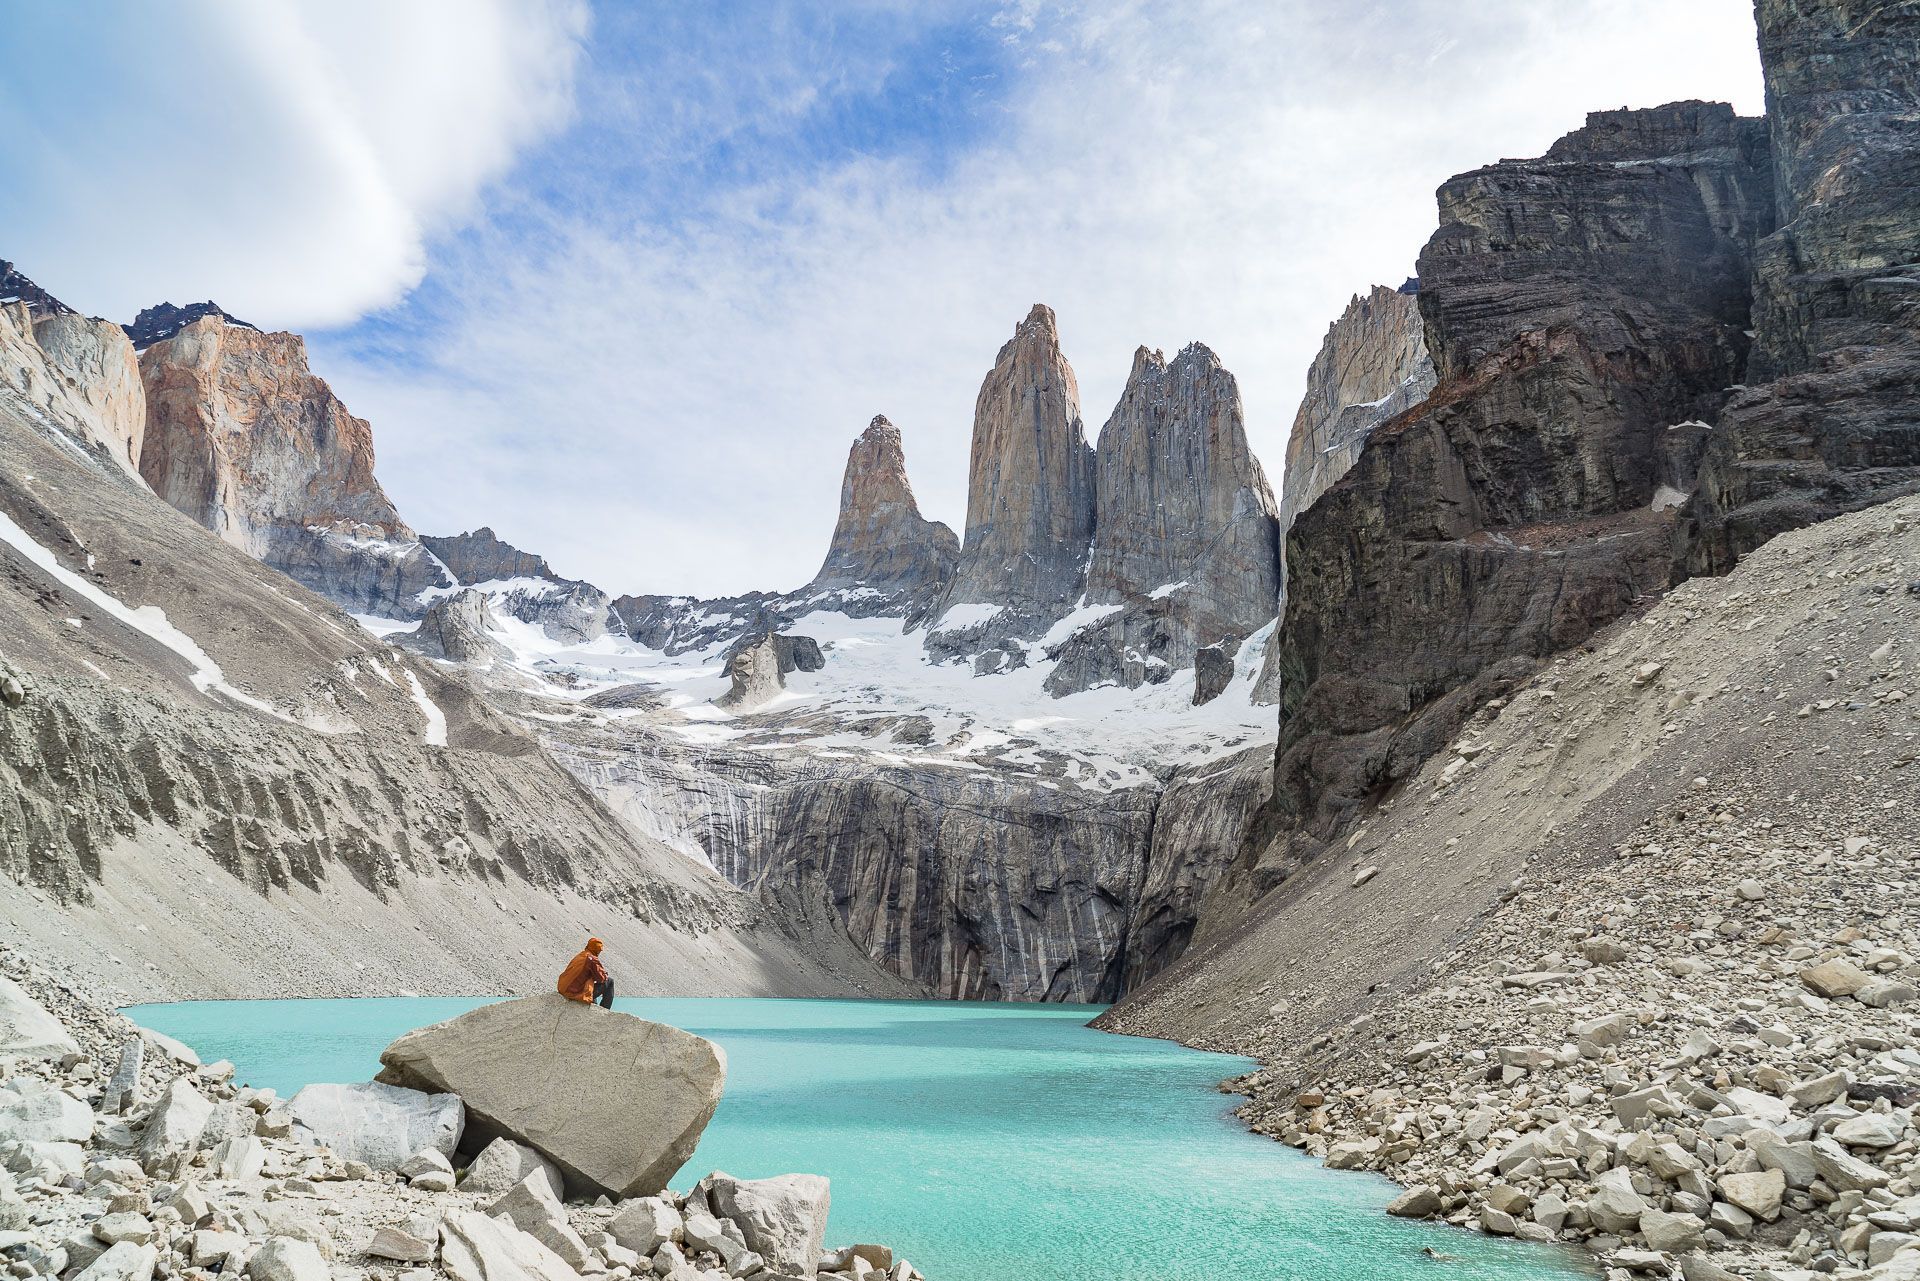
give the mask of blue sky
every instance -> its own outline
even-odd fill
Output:
[[[1308,360],[1351,292],[1402,280],[1434,223],[1433,189],[1450,174],[1505,156],[1537,154],[1590,110],[1705,96],[1760,110],[1758,66],[1746,0],[1375,0],[1103,0],[1099,3],[585,4],[583,0],[193,1],[169,9],[102,2],[12,8],[16,56],[0,87],[0,253],[80,308],[122,318],[148,301],[213,298],[256,323],[306,332],[315,367],[374,428],[381,478],[409,520],[430,533],[491,524],[504,536],[614,590],[728,592],[804,582],[825,549],[847,445],[876,411],[903,428],[913,482],[930,514],[959,525],[974,393],[995,351],[1033,301],[1055,307],[1093,435],[1117,398],[1133,347],[1208,342],[1240,379],[1252,437],[1274,480]]]

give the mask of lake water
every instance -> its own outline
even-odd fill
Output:
[[[1573,1253],[1388,1218],[1380,1212],[1395,1190],[1376,1176],[1335,1172],[1240,1125],[1215,1083],[1249,1068],[1249,1061],[1089,1030],[1096,1007],[934,1002],[719,999],[627,999],[618,1008],[700,1033],[724,1046],[731,1064],[725,1098],[675,1187],[686,1188],[712,1168],[748,1178],[796,1171],[826,1174],[832,1181],[830,1244],[873,1240],[893,1245],[934,1281],[1569,1281],[1594,1275]],[[454,1016],[483,1002],[445,998],[179,1003],[134,1008],[135,1021],[237,1064],[242,1080],[289,1094],[308,1082],[369,1080],[384,1046],[408,1030]],[[1424,1245],[1453,1258],[1427,1258]]]

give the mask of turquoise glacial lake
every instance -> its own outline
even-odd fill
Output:
[[[1317,1162],[1243,1128],[1215,1083],[1249,1069],[1247,1060],[1192,1051],[1171,1043],[1107,1035],[1083,1026],[1099,1007],[935,1002],[650,998],[618,1000],[621,1010],[691,1030],[724,1046],[731,1066],[725,1098],[676,1188],[715,1168],[748,1178],[802,1170],[832,1179],[830,1243],[889,1243],[935,1281],[1587,1281],[1596,1275],[1572,1252],[1385,1217],[1393,1187],[1372,1175],[1324,1171]],[[478,999],[393,999],[185,1002],[131,1008],[135,1021],[193,1045],[206,1060],[229,1058],[245,1081],[289,1094],[309,1082],[369,1080],[384,1046],[403,1033],[483,1004]]]

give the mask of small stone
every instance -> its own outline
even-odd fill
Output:
[[[371,1256],[405,1263],[430,1263],[436,1254],[435,1244],[396,1227],[388,1226],[376,1231],[365,1252]]]
[[[1831,999],[1852,995],[1868,985],[1873,980],[1870,976],[1845,960],[1836,958],[1802,970],[1799,977],[1804,985],[1819,995]]]
[[[1415,1218],[1426,1218],[1438,1214],[1443,1206],[1438,1191],[1428,1185],[1422,1184],[1409,1187],[1390,1203],[1386,1212],[1394,1217]]]

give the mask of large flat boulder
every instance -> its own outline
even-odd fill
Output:
[[[377,1083],[312,1084],[296,1092],[288,1106],[298,1135],[331,1149],[344,1160],[361,1161],[377,1170],[397,1170],[422,1149],[432,1148],[451,1159],[463,1134],[465,1118],[461,1098],[443,1091],[426,1091]]]
[[[378,1081],[414,1089],[452,1092],[466,1102],[470,1134],[477,1143],[504,1136],[531,1147],[560,1167],[570,1191],[620,1198],[655,1194],[691,1155],[723,1092],[726,1064],[721,1048],[680,1029],[550,995],[495,1003],[401,1037],[384,1051]]]
[[[0,1055],[30,1061],[53,1059],[79,1052],[77,1044],[58,1019],[37,1002],[23,989],[11,980],[0,975]]]

